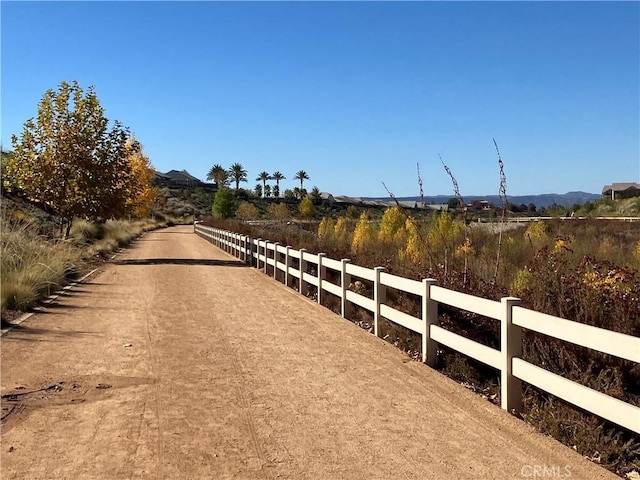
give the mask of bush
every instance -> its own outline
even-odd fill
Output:
[[[212,207],[212,212],[214,217],[218,218],[227,219],[233,217],[234,213],[234,205],[233,196],[228,188],[223,187],[218,190],[215,196],[214,201]]]

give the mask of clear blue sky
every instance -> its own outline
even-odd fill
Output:
[[[386,196],[382,180],[396,196],[418,195],[416,163],[420,165],[426,195],[452,194],[452,186],[438,159],[438,153],[455,173],[462,195],[497,194],[499,181],[493,137],[499,142],[511,195],[581,191],[599,193],[605,183],[640,180],[640,6],[639,2],[50,2],[1,2],[2,144],[10,148],[10,135],[20,133],[25,119],[35,116],[42,93],[64,81],[78,80],[83,88],[93,84],[109,119],[119,119],[136,134],[157,170],[184,169],[203,180],[211,165],[239,162],[248,170],[250,183],[242,185],[253,189],[260,171],[282,171],[287,178],[281,186],[292,189],[294,172],[304,168],[312,179],[304,185],[351,196]]]

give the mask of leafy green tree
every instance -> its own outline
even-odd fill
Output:
[[[65,237],[69,234],[74,216],[92,219],[119,217],[128,214],[128,177],[132,176],[127,159],[127,143],[130,132],[116,120],[111,128],[93,87],[89,87],[85,93],[76,81],[60,83],[57,91],[51,89],[46,92],[39,104],[37,118],[25,121],[22,137],[12,136],[14,153],[5,166],[3,181],[5,188],[19,192],[28,198],[46,204],[62,217],[67,226]]]
[[[299,210],[300,216],[305,219],[312,219],[315,214],[315,207],[312,200],[310,196],[305,196],[301,202],[300,201]]]
[[[256,196],[256,197],[260,198],[263,196],[263,192],[262,185],[257,183],[254,189],[254,193]]]
[[[274,197],[277,198],[279,198],[280,194],[280,190],[278,185],[275,185],[273,188],[272,192]]]
[[[300,182],[300,189],[302,192],[303,188],[303,184],[304,180],[309,180],[310,178],[306,171],[302,170],[300,170],[295,174],[294,179],[299,180]]]
[[[296,195],[294,191],[290,189],[286,189],[284,192],[284,194],[285,198],[290,199],[296,198]]]
[[[228,188],[222,186],[217,192],[214,198],[212,209],[213,216],[217,218],[221,218],[225,219],[233,217],[234,213],[234,203],[233,196]]]
[[[271,185],[267,184],[265,184],[264,189],[264,196],[267,197],[271,197],[272,192]]]
[[[247,172],[240,163],[235,163],[229,168],[229,173],[231,177],[235,183],[236,187],[235,186],[236,191],[239,190],[239,186],[240,182],[247,182]]]
[[[264,171],[259,174],[259,175],[256,179],[256,181],[262,181],[263,190],[263,195],[267,196],[266,195],[266,182],[271,179],[272,179],[271,175],[268,172]]]
[[[222,186],[227,186],[229,179],[229,172],[220,165],[216,163],[209,171],[207,175],[207,180],[214,181],[214,182],[218,188]]]

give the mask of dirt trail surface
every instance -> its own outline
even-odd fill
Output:
[[[37,313],[2,337],[2,479],[434,479],[511,479],[532,478],[613,479],[618,478],[420,363],[411,360],[399,350],[252,269],[193,234],[192,227],[177,227],[146,234],[93,278],[62,296],[43,313]]]

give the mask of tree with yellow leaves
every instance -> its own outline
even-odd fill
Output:
[[[267,209],[267,215],[269,218],[282,221],[291,217],[291,213],[290,213],[289,209],[285,203],[270,203]]]
[[[362,252],[370,248],[375,242],[375,236],[374,231],[369,221],[367,213],[363,212],[360,217],[355,229],[351,245],[351,251],[354,253]]]
[[[131,137],[127,142],[127,148],[126,165],[125,169],[121,174],[123,178],[123,184],[124,188],[121,194],[125,201],[125,213],[138,217],[143,217],[149,215],[151,207],[155,202],[157,197],[157,190],[154,185],[154,181],[155,171],[151,165],[148,156],[143,153],[142,146],[135,137]]]
[[[89,87],[85,93],[78,83],[61,82],[57,91],[50,89],[44,95],[38,106],[37,118],[26,120],[21,137],[12,136],[14,154],[4,167],[3,187],[29,199],[47,205],[63,219],[61,227],[66,223],[65,237],[69,233],[74,217],[105,220],[144,212],[153,197],[151,183],[153,179],[148,160],[142,153],[139,143],[130,137],[128,129],[116,121],[111,128],[93,87]]]
[[[383,213],[378,234],[378,241],[389,243],[396,240],[400,240],[404,239],[404,229],[406,218],[405,214],[400,209],[398,206],[393,206],[387,208]]]
[[[257,207],[252,203],[246,201],[242,201],[239,205],[235,213],[235,217],[243,221],[257,219],[259,215]]]

